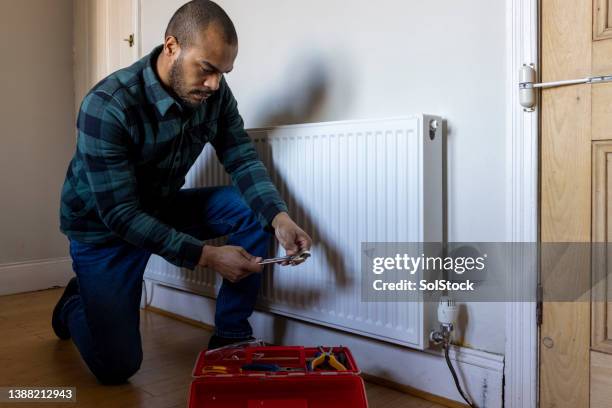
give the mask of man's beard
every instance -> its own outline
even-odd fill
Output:
[[[194,109],[200,106],[203,102],[194,102],[190,97],[192,94],[186,84],[184,77],[185,77],[183,67],[183,55],[181,54],[173,64],[170,71],[170,85],[175,94],[177,95],[183,105],[189,108]]]

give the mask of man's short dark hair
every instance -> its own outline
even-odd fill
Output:
[[[165,39],[169,36],[174,36],[181,47],[189,47],[194,44],[195,35],[207,29],[210,24],[217,24],[220,29],[222,37],[227,44],[232,45],[236,45],[238,41],[236,31],[232,21],[222,8],[214,2],[209,0],[192,0],[179,8],[174,14],[170,20],[165,33]]]

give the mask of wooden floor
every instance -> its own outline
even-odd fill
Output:
[[[144,360],[140,371],[131,378],[128,384],[117,386],[103,386],[97,383],[84,364],[72,342],[57,340],[50,327],[51,310],[64,289],[55,289],[44,291],[0,297],[0,386],[74,386],[77,390],[77,403],[63,404],[42,403],[32,404],[20,403],[12,405],[20,408],[61,406],[66,407],[185,407],[188,388],[191,378],[190,374],[198,352],[206,345],[211,332],[152,312],[143,311],[141,327],[143,340]],[[439,405],[370,383],[365,383],[370,408],[442,408]],[[0,403],[2,407],[10,405]]]

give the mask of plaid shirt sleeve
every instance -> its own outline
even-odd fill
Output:
[[[219,160],[231,178],[234,185],[238,188],[247,204],[257,215],[262,226],[266,229],[271,230],[271,222],[279,212],[288,212],[287,205],[283,200],[272,182],[264,165],[260,159],[252,141],[244,128],[243,120],[238,110],[237,103],[229,87],[226,85],[222,103],[217,137],[211,141]]]
[[[192,269],[198,264],[204,243],[190,235],[180,232],[165,224],[142,210],[137,193],[137,184],[134,167],[129,157],[129,151],[131,140],[127,125],[128,119],[121,103],[111,95],[101,89],[89,94],[83,102],[77,123],[78,131],[77,151],[82,155],[87,179],[94,197],[97,210],[104,224],[114,233],[133,245],[146,249],[163,257],[175,265]]]

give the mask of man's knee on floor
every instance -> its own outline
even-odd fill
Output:
[[[96,367],[90,367],[93,373],[101,384],[112,385],[124,383],[139,370],[142,362],[142,353],[136,356],[128,358],[119,358],[115,357],[109,358],[102,362],[102,364]]]

